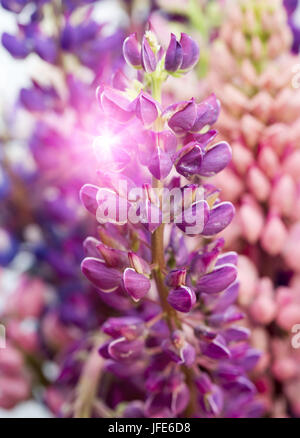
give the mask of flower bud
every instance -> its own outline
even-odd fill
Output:
[[[174,72],[178,70],[180,67],[183,61],[183,50],[180,43],[176,40],[175,34],[171,34],[171,39],[168,48],[166,52],[165,63],[165,69],[170,72]]]

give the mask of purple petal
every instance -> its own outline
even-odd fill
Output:
[[[150,164],[148,168],[151,173],[156,179],[161,180],[167,177],[169,174],[172,168],[173,164],[171,160],[169,155],[161,150],[160,148],[156,148],[156,150],[152,156],[152,159],[150,160]]]
[[[126,38],[123,44],[123,54],[125,59],[128,64],[134,67],[141,67],[141,51],[137,38],[137,34],[135,33],[130,35],[130,36]]]
[[[97,92],[98,99],[103,110],[108,116],[120,122],[124,123],[129,121],[133,117],[134,113],[132,110],[130,101],[121,94],[123,93],[119,91],[107,86],[106,85],[103,89],[99,88]]]
[[[146,37],[144,35],[142,43],[142,65],[145,71],[148,73],[154,72],[156,69],[157,64],[157,60],[155,55],[150,46],[149,42],[148,42]]]
[[[214,308],[214,312],[221,312],[225,310],[230,306],[235,303],[238,297],[239,286],[239,282],[235,282],[235,283],[229,286],[222,294],[218,300]]]
[[[21,40],[16,37],[16,36],[8,34],[9,33],[4,32],[2,35],[2,43],[3,45],[6,49],[14,58],[19,59],[24,59],[30,52],[26,44],[26,40]]]
[[[195,122],[191,130],[191,131],[196,133],[202,130],[205,126],[209,125],[210,126],[214,124],[217,120],[219,116],[220,110],[220,102],[213,93],[209,97],[197,105],[197,113],[196,117]]]
[[[210,177],[215,175],[220,172],[228,165],[231,160],[232,156],[232,152],[230,146],[225,142],[221,142],[210,149],[206,152],[202,161],[201,167],[199,170],[199,174],[202,176]]]
[[[169,127],[178,135],[183,135],[190,131],[194,124],[196,119],[197,112],[197,108],[196,104],[194,100],[188,102],[182,102],[178,108],[179,108],[170,118],[168,122]]]
[[[215,268],[211,273],[205,275],[201,278],[197,284],[197,291],[201,293],[205,293],[210,294],[218,293],[224,290],[232,283],[236,280],[237,274],[237,268],[233,265],[224,265],[220,267]]]
[[[157,141],[161,149],[169,155],[172,161],[173,161],[175,153],[176,153],[177,145],[177,139],[175,135],[170,131],[168,130],[169,131],[164,131],[157,133]]]
[[[189,178],[194,175],[199,174],[202,166],[203,157],[203,153],[201,148],[199,145],[195,145],[195,146],[179,159],[178,163],[176,164],[176,168],[177,172],[187,178]]]
[[[217,266],[230,263],[231,264],[237,265],[238,260],[238,256],[236,252],[232,251],[225,253],[220,255],[217,260],[216,262],[216,266]]]
[[[228,342],[237,341],[241,341],[249,339],[251,331],[245,327],[241,327],[237,326],[235,327],[231,327],[227,329],[223,332],[224,339]]]
[[[153,99],[145,93],[142,92],[138,97],[136,100],[136,116],[141,120],[144,125],[149,125],[153,123],[154,123],[158,116],[158,106],[155,100]]]
[[[124,337],[128,340],[132,340],[142,335],[144,328],[144,322],[140,318],[128,316],[126,317],[114,317],[108,318],[102,327],[103,332],[115,338]]]
[[[93,237],[89,236],[91,237],[87,237],[83,243],[83,245],[85,253],[86,256],[89,257],[99,258],[100,254],[98,249],[97,248],[97,247],[101,242],[97,239]]]
[[[228,226],[231,222],[233,218],[235,213],[235,209],[233,205],[229,202],[222,202],[217,205],[210,210],[209,218],[207,222],[201,235],[208,236],[214,235],[220,232]]]
[[[197,43],[190,37],[186,34],[182,32],[180,42],[183,52],[183,58],[181,66],[182,71],[183,70],[190,69],[198,62],[199,56],[199,47]]]
[[[220,359],[225,359],[231,357],[230,350],[227,348],[225,340],[221,335],[217,335],[217,336],[212,342],[208,343],[203,343],[202,346],[202,353],[210,358],[219,360]]]
[[[104,262],[95,258],[89,257],[84,259],[81,265],[82,272],[96,287],[100,289],[104,292],[111,292],[117,289],[121,283],[121,274],[118,270],[111,268],[107,267]]]
[[[151,283],[149,279],[143,275],[138,273],[132,268],[126,268],[123,275],[123,280],[125,289],[130,296],[136,301],[140,300],[142,298],[150,291]]]
[[[96,215],[97,210],[98,206],[97,199],[96,199],[99,188],[99,187],[90,184],[86,184],[81,188],[80,193],[80,198],[82,203],[89,212],[95,215]]]
[[[135,360],[140,357],[143,351],[144,347],[144,343],[141,339],[137,339],[130,341],[123,338],[118,338],[110,343],[108,350],[109,354],[112,359],[119,361],[130,361]]]
[[[165,281],[166,285],[170,287],[177,288],[178,286],[185,285],[186,273],[186,269],[181,269],[179,270],[173,270],[166,275]]]
[[[101,243],[97,244],[97,248],[103,259],[105,260],[106,264],[114,268],[118,268],[122,269],[128,266],[129,263],[128,258],[127,252],[116,249],[111,248]]]
[[[169,294],[167,299],[169,304],[176,310],[184,313],[188,313],[196,303],[196,296],[193,290],[185,286],[181,286],[181,287],[176,289],[172,289]]]
[[[168,71],[173,72],[177,71],[180,67],[182,63],[183,59],[183,50],[180,43],[176,40],[175,34],[171,34],[171,39],[168,48],[166,52],[165,63],[165,69]]]

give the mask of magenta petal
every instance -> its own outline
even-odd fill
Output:
[[[80,193],[80,198],[82,203],[89,212],[95,215],[98,207],[98,204],[96,199],[99,188],[99,187],[90,184],[86,184],[81,188]]]
[[[119,268],[121,269],[128,266],[129,262],[127,252],[116,249],[111,248],[101,243],[97,244],[97,248],[102,257],[105,261],[108,266],[115,268]]]
[[[219,116],[220,110],[220,103],[214,94],[212,94],[203,101],[197,105],[197,114],[196,119],[191,131],[196,133],[202,130],[205,126],[209,125],[210,126],[214,124],[217,120]]]
[[[173,161],[175,153],[176,153],[177,145],[177,139],[175,135],[170,131],[168,130],[169,131],[164,131],[157,133],[157,140],[159,145],[161,149],[169,155],[172,161]]]
[[[172,289],[169,294],[167,299],[169,304],[176,310],[184,313],[188,313],[196,303],[196,296],[193,290],[185,286],[181,286],[180,288]]]
[[[187,178],[200,173],[203,157],[203,153],[201,148],[199,145],[195,145],[195,146],[179,159],[178,163],[176,164],[176,168],[177,172]]]
[[[121,283],[121,273],[117,270],[106,266],[105,262],[95,258],[89,257],[84,259],[81,265],[82,272],[96,287],[100,289],[104,292],[111,292],[117,289]]]
[[[178,286],[185,285],[186,275],[186,269],[176,269],[178,270],[173,270],[168,273],[165,279],[165,281],[166,285],[170,287],[177,288]]]
[[[205,236],[210,236],[216,234],[220,232],[228,226],[231,222],[233,218],[235,213],[235,209],[233,205],[229,202],[222,202],[211,209],[208,221],[206,224],[202,233]]]
[[[137,317],[126,316],[124,317],[114,317],[108,318],[105,322],[102,327],[103,332],[115,338],[124,337],[129,340],[132,340],[138,337],[143,333],[144,329],[144,321]]]
[[[220,255],[217,260],[216,262],[216,266],[217,266],[230,263],[231,264],[237,265],[238,259],[238,255],[236,252],[232,251],[225,253]]]
[[[108,348],[108,352],[112,359],[119,361],[125,361],[125,362],[134,360],[138,359],[141,355],[143,351],[144,347],[144,342],[139,339],[132,340],[130,341],[126,339],[121,337],[121,338],[116,339],[111,342]]]
[[[249,339],[251,331],[245,327],[241,327],[237,326],[235,327],[231,327],[227,329],[223,332],[223,335],[227,342],[231,342],[234,341],[234,342],[241,341]]]
[[[123,275],[123,280],[125,289],[130,296],[136,301],[140,300],[142,298],[149,292],[151,285],[150,280],[145,276],[136,272],[133,268],[126,268]]]
[[[136,100],[136,116],[141,120],[144,125],[149,125],[153,123],[157,119],[158,115],[158,107],[156,102],[149,96],[145,93],[142,92],[138,97]]]
[[[231,284],[222,294],[218,300],[214,308],[214,312],[221,312],[225,311],[228,307],[235,303],[238,297],[239,286],[239,282],[234,282],[236,283]]]
[[[212,272],[203,276],[199,281],[197,285],[197,291],[209,294],[218,293],[224,290],[232,283],[236,280],[237,274],[237,268],[233,265],[224,265],[220,267],[215,268]]]
[[[230,350],[227,348],[225,340],[221,335],[218,335],[212,342],[208,343],[203,343],[202,346],[202,353],[207,356],[213,359],[225,359],[231,357]]]
[[[188,367],[192,366],[194,363],[196,359],[196,351],[194,347],[190,344],[186,342],[181,351],[182,363],[183,363]]]
[[[229,145],[225,142],[221,142],[210,149],[205,153],[202,163],[201,167],[199,170],[199,174],[203,176],[210,177],[220,172],[228,165],[231,160],[232,156],[232,151]]]
[[[171,160],[169,155],[161,150],[158,147],[152,156],[152,159],[150,160],[150,164],[148,167],[149,170],[154,177],[159,180],[166,178],[169,174],[172,168],[173,164]]]
[[[192,128],[194,124],[196,119],[197,109],[196,104],[194,100],[188,102],[183,102],[179,107],[178,111],[174,113],[171,117],[168,122],[169,127],[178,135],[183,135],[187,133]]]
[[[107,86],[105,86],[102,91],[100,88],[97,92],[99,101],[104,112],[111,118],[124,123],[128,121],[132,118],[134,114],[131,107],[130,102],[127,98],[123,96],[122,92]]]
[[[89,257],[99,258],[100,254],[98,249],[97,248],[98,245],[102,243],[97,239],[93,237],[89,236],[91,237],[88,237],[84,240],[83,245],[85,253],[86,256]]]

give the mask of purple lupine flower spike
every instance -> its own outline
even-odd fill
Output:
[[[226,416],[230,401],[246,393],[249,397],[247,409],[258,411],[254,386],[246,374],[257,364],[257,356],[248,345],[249,331],[237,324],[244,317],[238,306],[237,255],[233,252],[223,253],[224,239],[214,237],[229,225],[234,215],[234,208],[230,202],[220,202],[218,189],[205,180],[220,172],[230,163],[231,147],[225,142],[211,143],[218,133],[211,127],[219,116],[220,104],[215,95],[210,95],[201,103],[192,98],[163,108],[160,97],[162,82],[171,74],[181,76],[197,62],[199,54],[198,45],[188,36],[182,33],[180,43],[173,34],[165,53],[151,29],[146,32],[141,45],[142,72],[138,73],[139,86],[138,90],[126,80],[116,81],[117,88],[99,86],[98,99],[112,133],[118,133],[104,164],[108,167],[99,171],[99,189],[88,186],[81,193],[82,201],[90,212],[96,209],[97,218],[101,223],[100,244],[94,240],[86,240],[84,244],[87,256],[82,265],[82,271],[97,288],[105,303],[117,310],[119,315],[104,320],[102,330],[106,336],[99,352],[112,379],[108,384],[108,394],[114,390],[116,376],[120,393],[118,397],[118,409],[126,416],[132,413],[141,417]],[[124,56],[129,65],[138,66],[139,46],[134,34],[124,42]],[[122,168],[115,165],[116,159],[126,153]],[[137,392],[129,396],[121,391],[123,385]],[[245,408],[239,407],[238,416],[244,416]],[[126,213],[127,217],[119,222],[119,213]]]

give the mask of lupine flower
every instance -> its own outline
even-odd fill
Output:
[[[233,220],[234,208],[229,202],[220,202],[218,190],[206,181],[207,177],[217,174],[227,166],[231,158],[231,148],[226,142],[210,145],[216,134],[210,127],[217,121],[220,109],[219,101],[213,94],[199,104],[193,99],[163,108],[160,99],[160,86],[170,73],[182,74],[196,63],[198,54],[195,42],[188,36],[183,34],[178,42],[173,35],[165,53],[159,45],[155,35],[150,29],[139,44],[134,34],[123,44],[124,56],[129,65],[140,68],[139,52],[144,75],[139,75],[138,91],[134,91],[128,78],[126,90],[100,86],[97,96],[112,136],[111,149],[107,150],[100,134],[97,153],[103,156],[108,168],[99,170],[99,186],[85,185],[81,190],[81,200],[90,213],[94,214],[99,222],[98,239],[89,237],[85,242],[86,257],[82,263],[82,271],[98,290],[99,295],[109,305],[119,309],[120,316],[107,319],[101,328],[105,337],[98,351],[104,362],[104,375],[108,371],[118,378],[117,396],[113,380],[103,401],[111,409],[122,407],[124,417],[133,412],[135,416],[158,417],[194,416],[207,417],[230,415],[230,400],[245,396],[248,403],[239,402],[235,407],[234,416],[259,415],[259,404],[255,399],[255,387],[247,375],[259,358],[259,353],[249,347],[248,340],[249,332],[235,323],[244,317],[236,303],[238,287],[235,252],[223,253],[224,240],[213,238]],[[158,188],[178,188],[179,197],[169,204],[164,202],[162,195],[154,190]],[[188,252],[185,234],[192,235],[196,246]],[[223,369],[233,370],[230,381],[221,377]],[[125,155],[122,168],[113,163]],[[163,240],[164,229],[168,230],[169,237]],[[125,389],[130,385],[130,395]]]
[[[231,200],[237,209],[237,214],[228,232],[226,244],[228,250],[237,250],[244,253],[248,258],[240,258],[239,275],[241,286],[239,301],[247,312],[249,326],[256,325],[253,335],[253,344],[265,351],[257,369],[257,386],[264,396],[267,410],[274,416],[278,415],[277,405],[280,401],[280,415],[299,415],[298,405],[285,389],[277,403],[271,403],[275,382],[281,380],[280,373],[284,374],[294,362],[290,347],[292,326],[297,323],[298,289],[292,286],[299,270],[298,254],[299,230],[298,198],[299,174],[298,170],[299,114],[299,91],[293,87],[293,66],[298,62],[290,53],[291,35],[286,22],[286,14],[281,2],[259,2],[254,0],[230,3],[224,23],[220,30],[220,38],[214,43],[211,58],[210,86],[220,97],[223,109],[217,125],[223,138],[231,144],[233,155],[231,165],[215,178],[215,183],[222,188],[221,197]],[[281,342],[288,354],[285,362],[278,365],[272,351],[273,342],[278,343],[277,335],[282,332]],[[297,2],[285,2],[288,11],[292,14]],[[264,379],[267,373],[268,391]],[[293,378],[296,386],[298,377]]]

